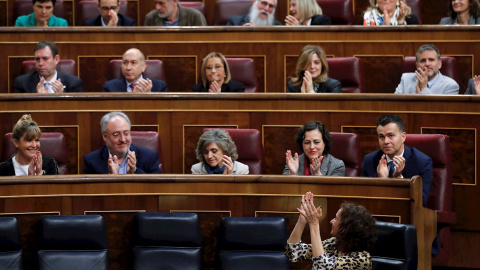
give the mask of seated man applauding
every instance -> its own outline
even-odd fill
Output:
[[[103,92],[164,92],[168,91],[166,83],[160,80],[147,78],[142,75],[146,68],[145,57],[141,51],[135,48],[133,48],[126,51],[123,56],[123,60],[121,68],[123,76],[106,82],[103,87]]]

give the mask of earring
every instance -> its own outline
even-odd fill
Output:
[[[396,3],[396,7],[399,8],[400,4],[398,0]]]

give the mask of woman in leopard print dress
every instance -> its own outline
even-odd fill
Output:
[[[333,219],[330,222],[332,225],[331,235],[334,237],[321,241],[319,221],[322,216],[322,209],[320,205],[317,209],[313,203],[313,195],[310,191],[302,197],[302,204],[298,210],[300,213],[299,218],[288,240],[285,255],[293,262],[300,260],[313,260],[312,270],[328,269],[347,270],[372,270],[371,258],[368,250],[372,248],[376,239],[375,230],[375,222],[373,218],[365,207],[351,203],[343,203]],[[301,242],[301,237],[304,229],[307,223],[309,224],[311,239],[311,244],[306,244]]]

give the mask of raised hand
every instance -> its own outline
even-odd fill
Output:
[[[292,155],[290,150],[287,150],[286,155],[286,164],[289,170],[289,174],[292,175],[296,175],[298,170],[299,166],[298,154],[296,152],[293,159],[292,156]]]

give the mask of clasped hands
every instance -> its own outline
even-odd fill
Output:
[[[133,90],[132,92],[151,92],[152,86],[153,86],[152,82],[149,78],[145,79],[144,78],[140,78],[136,83],[136,85]]]
[[[37,151],[37,152],[33,159],[28,168],[28,175],[43,175],[43,168],[42,170],[43,162],[42,155],[40,151]]]
[[[405,167],[405,158],[401,156],[393,156],[393,161],[395,168],[393,175],[393,178],[398,178],[402,177],[402,174],[401,174]],[[388,178],[389,174],[389,170],[385,154],[381,156],[381,158],[377,167],[377,173],[379,177],[381,177]]]
[[[417,80],[416,87],[416,93],[419,94],[420,92],[428,87],[428,73],[427,68],[421,69],[419,66],[415,72]]]
[[[305,225],[306,224],[314,225],[319,224],[320,220],[323,215],[322,206],[316,207],[315,206],[313,202],[314,194],[310,191],[305,194],[307,195],[302,195],[302,199],[300,207],[296,209],[300,213],[298,222]]]
[[[109,174],[119,174],[119,167],[120,169],[118,158],[116,155],[113,155],[109,154],[108,163]],[[127,158],[128,158],[127,165],[127,174],[134,174],[136,170],[136,159],[135,152],[133,151],[128,151],[126,159]]]
[[[301,89],[301,93],[315,93],[315,91],[313,85],[313,79],[311,73],[308,71],[304,71],[303,81],[302,84]]]
[[[407,7],[405,3],[401,1],[399,1],[400,3],[399,12],[396,19],[397,19],[398,26],[399,25],[404,24],[406,16],[407,16]],[[384,18],[384,25],[391,25],[391,18],[393,17],[394,13],[395,12],[388,12],[387,6],[385,5],[383,10]]]
[[[54,81],[49,85],[44,86],[45,80],[46,79],[42,76],[36,88],[37,93],[48,93],[48,89],[52,89],[54,93],[60,93],[64,92],[64,86],[61,81],[61,79],[56,79],[58,80]]]
[[[291,152],[292,151],[288,150],[287,149],[286,156],[286,164],[289,170],[289,174],[292,175],[296,175],[298,171],[299,167],[299,162],[298,155],[296,152],[293,158]],[[324,156],[319,156],[321,157],[316,157],[312,158],[310,166],[310,171],[312,175],[322,175],[320,168],[321,168],[321,164],[323,160]]]
[[[224,155],[222,159],[222,163],[225,167],[225,171],[224,169],[223,174],[233,174],[233,166],[234,168],[233,162],[230,156]]]

